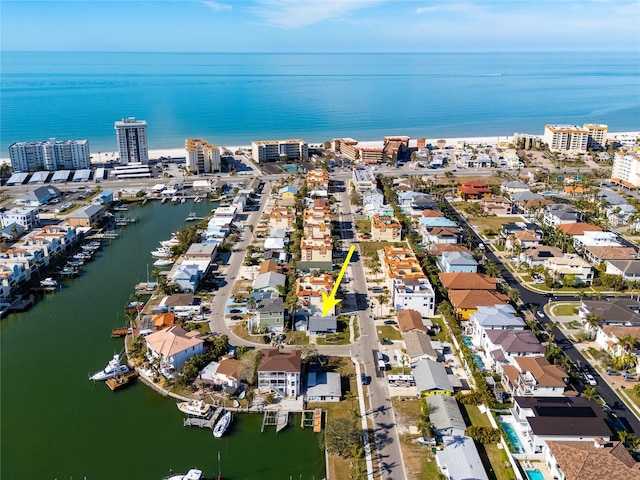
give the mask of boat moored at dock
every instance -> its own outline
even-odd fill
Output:
[[[163,478],[162,480],[203,480],[203,472],[198,469],[190,469],[186,474],[182,474],[172,475]]]
[[[115,376],[127,374],[130,370],[128,366],[120,364],[120,356],[116,353],[104,369],[93,374],[89,376],[89,380],[100,381],[104,381]]]
[[[228,428],[231,422],[232,416],[231,412],[227,410],[218,421],[215,426],[213,430],[213,436],[217,438],[222,437]]]
[[[190,416],[201,418],[208,418],[211,414],[213,410],[213,406],[201,400],[189,400],[191,401],[179,402],[177,405],[178,409],[183,413]]]
[[[41,281],[40,282],[40,286],[45,287],[58,287],[58,285],[59,285],[57,281],[51,277],[48,277]]]

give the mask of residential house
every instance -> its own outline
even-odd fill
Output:
[[[286,351],[278,349],[265,349],[260,351],[261,357],[257,370],[258,380],[258,390],[263,393],[273,392],[283,397],[296,397],[300,394],[301,382],[301,354],[300,350],[296,350]]]
[[[479,200],[483,198],[490,198],[492,195],[492,191],[485,183],[475,180],[464,182],[458,187],[457,193],[460,198],[464,201],[473,200]]]
[[[591,247],[585,247],[582,253],[583,257],[593,265],[599,265],[604,262],[612,260],[633,260],[638,258],[638,253],[634,247],[613,247],[601,246],[595,246]]]
[[[529,440],[534,453],[543,453],[547,442],[558,440],[582,442],[586,444],[592,444],[596,439],[600,438],[607,441],[611,439],[612,433],[605,420],[605,415],[600,404],[593,400],[588,400],[583,397],[570,397],[542,398],[530,396],[514,396],[514,415],[525,435]]]
[[[564,253],[560,248],[552,246],[541,245],[539,246],[525,249],[520,255],[520,262],[526,264],[532,268],[540,265],[544,265],[545,260],[552,258],[560,258],[564,257]]]
[[[439,257],[445,252],[462,252],[471,253],[469,249],[463,245],[458,244],[439,243],[433,244],[426,246],[425,253],[432,256]]]
[[[264,260],[260,265],[258,272],[258,274],[268,273],[269,272],[273,272],[282,273],[282,268],[278,263],[273,260]]]
[[[624,357],[631,352],[637,352],[637,346],[640,342],[640,326],[603,325],[601,324],[596,330],[596,342],[605,352],[613,357]],[[633,344],[626,344],[627,339],[633,339]],[[625,342],[621,341],[625,338]]]
[[[337,318],[333,315],[322,316],[320,315],[311,315],[306,317],[306,329],[307,335],[320,335],[336,333],[337,331]]]
[[[426,244],[430,236],[430,229],[439,228],[449,228],[459,230],[457,223],[443,216],[431,216],[422,216],[418,217],[418,232],[423,238],[423,242]]]
[[[511,305],[505,304],[498,304],[489,306],[478,306],[476,311],[469,315],[469,325],[475,344],[479,346],[483,344],[489,330],[524,330],[526,326],[525,321],[516,315],[516,311]]]
[[[176,263],[167,276],[169,283],[176,285],[181,292],[187,292],[194,293],[196,292],[203,274],[203,272],[197,264],[187,263]]]
[[[585,235],[588,232],[602,232],[602,228],[598,226],[587,223],[581,222],[577,222],[575,223],[561,224],[554,227],[565,235],[572,237]]]
[[[569,205],[563,204],[552,204],[547,206],[544,213],[543,222],[546,226],[554,226],[571,223],[577,223],[580,219],[580,213],[576,209]]]
[[[486,290],[453,290],[448,292],[450,302],[454,308],[458,317],[463,320],[469,320],[471,314],[475,313],[479,307],[506,304],[509,300],[507,296],[496,291]]]
[[[307,375],[306,402],[337,402],[341,400],[342,395],[340,374],[336,372],[315,372],[311,371]]]
[[[255,317],[248,322],[248,327],[250,331],[255,330],[267,332],[281,332],[284,328],[285,313],[283,299],[280,297],[270,298],[263,298],[257,301],[255,307]]]
[[[540,246],[541,239],[536,235],[536,233],[528,230],[525,230],[516,232],[508,237],[505,242],[505,250],[512,251],[517,249],[524,250],[530,248],[534,248]]]
[[[389,288],[393,291],[394,287],[393,282],[395,278],[403,279],[406,284],[407,279],[416,278],[426,278],[420,263],[411,249],[404,247],[385,246],[381,254],[381,262],[385,276],[389,281]]]
[[[448,480],[488,480],[488,477],[475,443],[471,437],[465,436],[444,436],[442,439],[444,448],[436,452],[436,462],[440,470]]]
[[[224,358],[217,362],[212,362],[203,369],[198,378],[197,382],[202,381],[210,384],[222,386],[225,389],[235,390],[239,388],[240,384],[240,378],[242,367],[239,361],[233,358]]]
[[[620,205],[610,206],[606,208],[605,214],[609,222],[612,227],[616,227],[626,225],[630,222],[636,211],[635,207],[628,204],[624,204]]]
[[[399,277],[392,280],[392,303],[396,311],[400,311],[406,309],[411,309],[419,311],[422,315],[427,317],[435,315],[435,293],[431,284],[427,278],[407,278]]]
[[[485,215],[495,215],[497,216],[508,215],[512,213],[512,205],[510,200],[502,196],[495,196],[488,198],[482,198],[479,203],[482,210]]]
[[[202,313],[202,306],[199,299],[198,299],[191,293],[179,293],[166,296],[161,300],[157,308],[157,312],[155,311],[152,313],[169,312],[173,312],[180,316],[184,316],[197,315]]]
[[[362,202],[364,206],[369,205],[376,208],[381,208],[384,204],[384,196],[381,190],[377,188],[365,191],[362,194]]]
[[[385,241],[392,242],[401,240],[402,225],[393,217],[383,217],[376,214],[371,217],[371,231],[372,241]]]
[[[544,462],[548,467],[553,478],[559,478],[565,480],[597,480],[601,479],[620,480],[640,480],[640,463],[635,460],[622,442],[596,438],[593,442],[549,440],[546,443]]]
[[[429,359],[433,361],[438,361],[441,356],[436,350],[433,345],[428,334],[421,331],[412,330],[403,333],[403,339],[405,346],[406,355],[409,359],[411,365],[421,360]]]
[[[477,272],[478,263],[471,254],[463,252],[443,252],[437,264],[441,271],[446,273],[461,272]]]
[[[164,376],[171,378],[175,372],[181,370],[187,360],[196,355],[204,353],[204,341],[198,337],[199,332],[195,330],[188,332],[178,325],[174,325],[150,334],[145,337],[145,341],[147,350],[147,356],[153,365],[157,358],[160,363],[160,370]]]
[[[574,391],[566,392],[569,381],[569,376],[561,367],[549,363],[547,359],[543,357],[530,357],[515,357],[513,364],[502,366],[502,383],[506,391],[514,396],[553,397],[562,397],[569,393],[577,394]]]
[[[278,190],[278,193],[279,197],[283,199],[294,200],[297,193],[298,193],[298,189],[290,185],[286,185]]]
[[[270,292],[276,296],[279,296],[286,283],[286,275],[272,271],[265,273],[261,273],[256,276],[253,283],[253,291],[258,292]]]
[[[465,434],[467,428],[463,417],[456,399],[454,397],[443,395],[426,396],[427,405],[429,406],[429,419],[435,432],[436,437],[440,438],[453,435],[460,436]]]
[[[527,216],[535,216],[535,213],[553,203],[553,201],[539,194],[528,191],[510,194],[510,196],[514,210],[522,213]]]
[[[615,232],[592,231],[587,231],[582,235],[575,235],[573,238],[576,251],[581,251],[587,247],[608,247],[615,248],[623,246],[618,240],[618,236]]]
[[[76,209],[75,211],[68,215],[66,221],[71,225],[75,227],[82,227],[89,228],[101,224],[105,216],[105,211],[103,205],[89,205]]]
[[[592,283],[594,275],[593,270],[590,264],[579,256],[574,254],[565,254],[561,257],[546,258],[543,264],[544,268],[554,277],[562,280],[568,275],[572,275],[579,283],[588,284]]]
[[[62,192],[57,187],[50,185],[42,186],[26,193],[24,197],[20,202],[26,206],[37,207],[51,203],[53,200],[62,198]]]
[[[480,345],[483,349],[485,358],[485,365],[490,367],[495,366],[496,370],[501,372],[504,365],[509,364],[513,365],[515,357],[530,356],[543,356],[545,352],[545,348],[540,342],[531,330],[504,330],[492,329],[486,331],[486,335],[482,340]]]
[[[631,260],[608,260],[605,262],[606,268],[605,273],[613,275],[621,275],[625,281],[640,281],[640,259],[633,259]]]
[[[441,363],[431,361],[430,359],[418,361],[412,368],[412,374],[416,383],[416,388],[419,396],[425,397],[433,395],[453,395],[454,391],[448,376],[445,366]]]
[[[424,234],[422,240],[423,245],[427,246],[440,243],[448,243],[455,244],[459,243],[461,234],[459,227],[424,227]]]
[[[484,274],[469,272],[457,272],[453,273],[439,273],[439,277],[442,284],[448,291],[455,290],[488,290],[495,291],[497,286],[497,279]]]
[[[522,182],[518,181],[510,181],[502,184],[500,189],[503,194],[507,194],[511,195],[519,193],[526,192],[530,191],[530,186]]]
[[[28,231],[36,227],[40,224],[40,220],[37,207],[14,207],[0,214],[0,220],[3,228],[13,224],[19,225],[23,231]]]
[[[421,332],[426,333],[427,329],[423,322],[421,313],[415,310],[408,309],[406,310],[401,310],[396,312],[399,328],[402,333],[409,332]]]
[[[589,314],[597,315],[601,318],[600,325],[613,325],[640,326],[640,302],[627,298],[616,298],[608,300],[583,300],[578,308],[578,313],[581,319],[585,320]]]

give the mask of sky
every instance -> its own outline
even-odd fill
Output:
[[[484,0],[480,1],[380,0],[130,0],[78,0],[70,1],[0,0],[0,51],[105,51],[166,52],[407,52],[580,51],[640,51],[640,0],[634,0]]]

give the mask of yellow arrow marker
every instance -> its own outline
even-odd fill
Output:
[[[322,294],[323,311],[322,316],[325,317],[341,300],[335,298],[338,289],[341,281],[345,273],[351,258],[355,250],[355,245],[351,245],[343,265],[342,266],[333,288],[329,295],[323,291]]]

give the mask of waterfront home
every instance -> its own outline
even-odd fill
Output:
[[[433,316],[435,313],[435,292],[431,284],[427,278],[406,278],[401,277],[392,279],[392,303],[396,311],[400,311],[406,309],[411,309],[419,311],[424,316]]]
[[[543,357],[515,357],[512,364],[502,366],[502,384],[506,391],[514,396],[557,397],[563,397],[566,395],[576,395],[577,393],[569,387],[569,376],[561,367],[549,363],[547,359]]]
[[[479,307],[490,307],[496,305],[508,304],[509,298],[500,292],[490,290],[453,290],[448,292],[449,299],[456,312],[459,319],[464,320],[469,320],[471,314],[477,311]]]
[[[571,206],[564,204],[552,204],[547,206],[544,212],[543,223],[547,226],[555,226],[563,224],[576,223],[580,221],[580,212]]]
[[[282,297],[274,298],[262,298],[257,301],[255,307],[255,313],[253,317],[248,323],[248,329],[251,331],[256,330],[262,332],[280,332],[284,329],[285,311]]]
[[[5,240],[15,241],[21,236],[24,231],[23,227],[17,223],[12,223],[7,225],[0,228],[0,236]]]
[[[470,436],[444,436],[442,440],[444,448],[436,452],[436,462],[440,470],[448,480],[489,480],[474,441]]]
[[[640,465],[626,448],[622,442],[596,438],[593,442],[553,440],[546,442],[546,448],[544,452],[544,462],[548,467],[553,478],[560,478],[564,480],[602,479],[617,480],[640,480]]]
[[[445,367],[442,363],[436,362],[427,359],[422,360],[411,366],[412,374],[415,380],[418,396],[426,397],[433,395],[453,395],[454,389],[451,384],[448,374]]]
[[[607,260],[605,263],[606,268],[605,273],[608,274],[622,276],[625,281],[640,281],[640,259],[632,259],[630,260]]]
[[[208,384],[218,385],[223,387],[224,390],[229,389],[235,392],[240,385],[240,376],[242,367],[239,361],[233,358],[224,358],[217,362],[213,361],[206,366],[200,373],[196,384],[202,381]]]
[[[514,364],[514,357],[529,356],[543,356],[545,352],[545,348],[539,341],[533,332],[529,330],[486,330],[486,336],[481,339],[480,345],[484,351],[485,365],[492,366],[496,366],[496,371],[502,371],[499,365]]]
[[[88,228],[100,225],[105,217],[105,211],[103,205],[88,205],[77,209],[66,217],[66,221],[71,225],[75,227],[83,227]]]
[[[307,402],[337,402],[341,400],[342,394],[340,373],[334,372],[318,372],[310,371],[307,375],[307,386],[305,394]]]
[[[3,228],[15,223],[19,225],[23,231],[28,231],[36,227],[40,224],[40,218],[38,212],[38,208],[34,207],[14,207],[0,214],[0,220]]]
[[[260,361],[257,369],[258,383],[258,389],[260,393],[266,393],[273,392],[283,397],[297,397],[300,393],[302,364],[300,350],[282,351],[279,349],[263,349],[260,353]]]
[[[154,330],[159,330],[175,325],[176,321],[176,315],[172,312],[163,312],[161,313],[156,313],[152,315],[151,320],[154,326]]]
[[[541,398],[529,396],[514,396],[514,416],[518,423],[519,430],[523,430],[523,435],[529,442],[529,449],[536,454],[543,453],[547,442],[556,440],[567,441],[580,441],[586,444],[591,443],[600,438],[606,441],[611,439],[612,433],[605,420],[605,414],[600,405],[596,401],[588,400],[583,397],[571,397]]]
[[[150,334],[145,337],[147,352],[147,357],[152,364],[159,359],[160,372],[169,379],[178,371],[181,370],[187,360],[196,355],[204,353],[204,341],[198,337],[199,333],[197,330],[189,332],[185,331],[181,326],[175,325]]]
[[[187,293],[194,293],[196,292],[203,274],[203,272],[197,264],[189,263],[176,263],[167,276],[168,282],[175,285],[179,290],[180,292]]]
[[[461,272],[477,272],[478,263],[471,254],[464,252],[444,252],[436,263],[442,272],[450,273]]]
[[[402,333],[409,332],[421,332],[426,333],[427,329],[423,322],[421,313],[415,310],[410,309],[401,310],[396,312],[398,323],[399,328]]]
[[[109,206],[114,200],[113,191],[109,190],[106,190],[99,192],[96,196],[93,201],[93,203],[98,204]]]
[[[158,311],[153,313],[161,313],[162,311],[173,312],[180,316],[198,315],[202,313],[202,306],[199,299],[198,299],[191,293],[176,293],[162,298],[157,309]]]
[[[385,241],[392,242],[401,240],[402,226],[395,217],[385,217],[375,214],[371,218],[371,231],[372,241]]]
[[[443,395],[426,396],[426,401],[429,407],[429,417],[436,435],[439,438],[453,435],[457,436],[464,435],[466,431],[466,425],[457,401],[454,397]]]
[[[215,257],[217,246],[209,243],[192,243],[189,247],[186,253],[181,256],[186,260],[193,261],[203,261],[208,263],[212,262],[214,257]]]
[[[433,361],[438,361],[442,355],[442,353],[437,352],[433,345],[428,334],[421,331],[408,331],[403,333],[403,339],[405,346],[405,352],[407,357],[409,357],[410,364],[413,364],[421,360],[429,359]]]
[[[469,325],[476,344],[481,346],[487,335],[489,330],[524,330],[526,324],[522,318],[516,316],[516,311],[510,304],[497,304],[489,306],[478,306],[476,311],[469,315]]]

